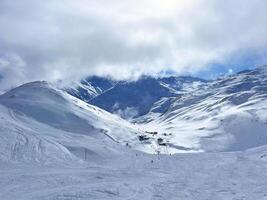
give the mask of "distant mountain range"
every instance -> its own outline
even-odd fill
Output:
[[[206,85],[198,88],[193,91],[184,94],[175,98],[168,98],[163,102],[156,102],[157,110],[164,110],[163,113],[153,109],[147,114],[136,119],[137,122],[143,124],[148,129],[156,130],[162,133],[172,133],[172,137],[166,135],[165,140],[173,145],[189,149],[201,149],[204,151],[237,151],[259,146],[266,144],[267,136],[267,68],[263,67],[252,70],[247,70],[234,75],[222,77],[217,80],[206,83]],[[168,104],[165,104],[166,101],[172,101]]]
[[[151,137],[149,133],[146,135],[154,141],[156,137],[162,139],[167,144],[181,151],[185,150],[196,151],[200,150],[207,151],[226,151],[241,150],[265,144],[267,140],[267,119],[264,113],[267,112],[267,67],[261,67],[254,70],[246,70],[233,75],[221,77],[213,81],[208,81],[197,78],[189,77],[169,77],[163,78],[141,77],[139,80],[130,82],[113,82],[109,80],[103,79],[102,82],[110,82],[109,87],[86,101],[103,109],[118,115],[132,122],[142,125],[143,129],[158,132],[157,136]],[[83,99],[77,92],[76,97]],[[94,87],[103,88],[102,84]]]
[[[66,88],[66,91],[70,94],[86,102],[88,102],[93,98],[103,93],[117,84],[119,82],[108,79],[95,76],[91,77],[89,77],[85,79],[80,82],[76,82],[72,87]]]
[[[127,119],[141,116],[147,114],[152,108],[155,109],[155,103],[166,98],[176,97],[200,87],[204,86],[208,81],[199,78],[189,77],[172,77],[156,78],[144,76],[136,81],[111,81],[113,80],[97,77],[90,77],[82,81],[72,88],[67,88],[67,91],[72,95],[80,99],[110,112],[118,114],[122,117]]]

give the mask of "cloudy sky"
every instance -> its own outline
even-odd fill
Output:
[[[111,76],[118,79],[136,78],[142,74],[163,74],[167,72],[182,74],[200,75],[206,77],[212,77],[220,73],[236,71],[250,66],[267,64],[267,0],[261,0],[112,0],[0,0],[0,74],[2,78],[1,86],[5,87],[33,80],[47,80],[51,81],[59,79],[72,80],[78,79],[84,76],[93,74],[105,76]]]

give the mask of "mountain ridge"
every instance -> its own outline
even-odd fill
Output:
[[[104,109],[108,111],[119,115],[124,118],[134,118],[146,114],[152,108],[154,103],[155,103],[164,97],[174,97],[188,91],[200,86],[208,81],[198,78],[187,76],[175,77],[173,76],[156,78],[148,76],[141,76],[138,80],[134,81],[123,81],[113,82],[114,84],[102,92],[88,98],[82,94],[84,92],[76,92],[74,96],[83,100],[91,104],[95,105]],[[128,116],[127,112],[131,111],[135,113],[134,115]],[[74,95],[70,90],[66,90],[71,94]],[[102,78],[104,82],[107,79]]]

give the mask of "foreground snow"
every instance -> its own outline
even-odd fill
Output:
[[[97,164],[95,160],[91,160],[88,164],[76,164],[66,167],[52,166],[48,167],[27,165],[1,165],[0,176],[0,199],[11,200],[56,200],[107,199],[126,199],[137,200],[142,199],[175,200],[179,199],[188,200],[215,200],[243,199],[250,200],[265,200],[267,197],[267,147],[260,148],[244,152],[226,153],[181,154],[173,156],[164,156],[148,155],[140,153],[122,156]]]

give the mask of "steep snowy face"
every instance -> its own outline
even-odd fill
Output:
[[[156,130],[161,133],[160,137],[171,146],[176,146],[178,150],[216,151],[233,151],[242,150],[267,144],[267,73],[266,66],[255,70],[241,72],[235,75],[221,78],[215,81],[211,82],[206,86],[185,94],[177,98],[167,99],[163,102],[158,102],[157,110],[166,107],[165,102],[169,102],[165,113],[158,113],[155,109],[151,112],[137,120],[141,123],[144,123],[146,128]]]
[[[119,114],[125,118],[129,118],[146,114],[150,109],[154,102],[158,101],[163,97],[167,97],[176,96],[176,91],[163,85],[153,78],[147,77],[135,82],[125,82],[117,85],[113,88],[107,91],[101,95],[94,98],[89,102],[93,104],[110,112]]]
[[[82,118],[77,115],[70,109],[68,109],[69,103],[63,96],[60,92],[54,89],[50,88],[48,84],[43,82],[36,82],[21,86],[1,96],[0,103],[8,108],[17,112],[23,114],[36,120],[39,122],[47,124],[52,127],[61,129],[66,131],[93,135],[98,131],[88,123]]]
[[[182,107],[191,106],[198,103],[203,100],[209,99],[213,101],[213,106],[219,106],[225,102],[225,103],[233,105],[240,105],[249,101],[253,99],[263,99],[263,100],[267,98],[267,72],[265,67],[254,70],[241,72],[235,75],[224,77],[210,83],[208,86],[203,89],[199,88],[192,93],[194,94],[189,94],[183,95],[183,97],[176,100],[176,101],[172,106],[169,111],[170,112],[174,111]],[[208,108],[212,106],[212,105],[208,104],[205,106]]]
[[[112,88],[102,94],[97,96],[89,101],[92,104],[104,109],[108,111],[119,115],[124,118],[129,119],[138,117],[146,114],[153,108],[155,103],[159,101],[164,101],[165,98],[176,97],[191,89],[201,86],[207,82],[199,78],[185,77],[169,77],[163,78],[143,77],[138,80],[133,82],[121,82],[117,84]]]
[[[194,77],[188,76],[180,76],[174,77],[176,76],[169,76],[171,77],[167,77],[159,78],[158,81],[168,86],[169,87],[174,89],[182,93],[191,91],[205,86],[209,81],[202,79]]]
[[[86,102],[88,102],[93,98],[103,93],[107,90],[113,87],[117,84],[117,82],[109,79],[93,76],[94,77],[89,77],[81,81],[82,82],[74,83],[72,86],[65,89],[68,93]]]

